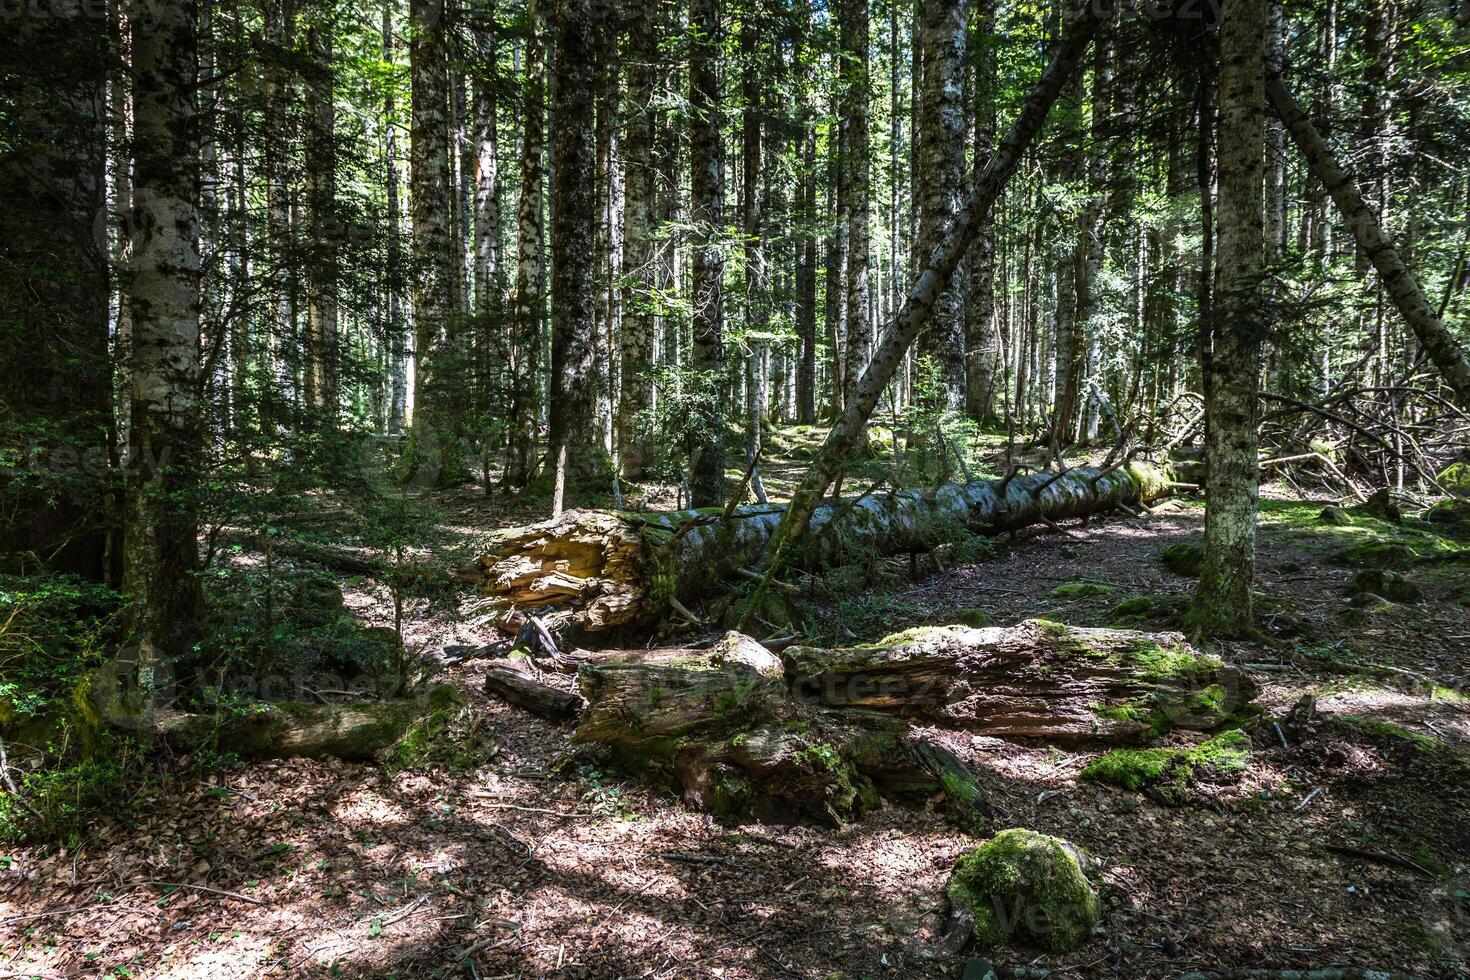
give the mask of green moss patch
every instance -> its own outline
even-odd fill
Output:
[[[1360,570],[1351,578],[1350,592],[1355,595],[1370,594],[1379,596],[1394,602],[1403,602],[1416,603],[1422,601],[1423,595],[1417,586],[1402,574],[1386,569],[1369,568]]]
[[[1116,587],[1104,583],[1086,582],[1075,582],[1060,585],[1050,590],[1048,595],[1051,600],[1058,601],[1067,601],[1109,595],[1116,591]]]
[[[1330,559],[1333,564],[1358,568],[1387,569],[1400,569],[1408,567],[1418,555],[1406,545],[1391,541],[1375,540],[1343,549],[1334,553]]]
[[[1202,543],[1187,541],[1168,545],[1159,554],[1159,562],[1172,573],[1187,577],[1198,577],[1203,563],[1204,551]]]
[[[1080,946],[1089,936],[1098,919],[1099,905],[1097,896],[1083,869],[1083,852],[1065,840],[1023,829],[1008,829],[960,858],[945,889],[951,906],[973,918],[973,936],[982,943],[1017,942],[1065,953]]]
[[[1113,750],[1090,762],[1082,773],[1084,779],[1133,791],[1146,790],[1158,800],[1174,805],[1183,802],[1191,786],[1201,778],[1221,779],[1238,777],[1248,763],[1252,746],[1249,737],[1239,729],[1231,729],[1189,749],[1155,748]]]

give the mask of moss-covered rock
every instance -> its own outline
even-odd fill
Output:
[[[1199,577],[1205,552],[1202,544],[1193,540],[1169,545],[1160,552],[1159,559],[1164,567],[1178,575],[1190,577]]]
[[[1184,801],[1192,784],[1204,777],[1215,781],[1237,779],[1248,763],[1252,746],[1249,737],[1240,729],[1231,729],[1189,749],[1160,748],[1122,749],[1106,753],[1086,765],[1082,774],[1084,779],[1133,791],[1144,790],[1160,801],[1175,806]]]
[[[1353,523],[1351,518],[1346,511],[1336,506],[1330,505],[1323,508],[1320,512],[1317,519],[1320,523],[1332,526],[1349,526]]]
[[[1350,594],[1355,595],[1372,594],[1394,602],[1418,603],[1424,599],[1419,588],[1402,574],[1388,569],[1366,568],[1354,573],[1350,586]]]
[[[993,624],[993,618],[986,610],[976,607],[956,609],[952,616],[946,618],[957,624],[978,628],[989,626]]]
[[[1019,942],[1058,952],[1072,951],[1086,941],[1098,919],[1099,900],[1084,870],[1085,854],[1065,840],[1024,829],[1008,829],[960,858],[946,886],[946,894],[955,913],[971,920],[973,936],[982,943]]]
[[[1049,598],[1054,601],[1069,601],[1092,597],[1108,595],[1116,591],[1116,587],[1104,583],[1088,582],[1074,582],[1057,586],[1049,591]]]
[[[1406,545],[1394,541],[1373,540],[1338,551],[1331,556],[1332,563],[1343,566],[1359,568],[1390,569],[1401,569],[1410,566],[1416,557],[1416,553]]]

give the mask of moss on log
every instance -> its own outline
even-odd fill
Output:
[[[725,520],[721,508],[646,514],[570,510],[554,521],[499,532],[492,540],[491,551],[476,561],[484,592],[505,601],[508,613],[517,608],[549,608],[590,633],[656,621],[674,600],[688,604],[708,596],[761,560],[785,509],[783,504],[737,506]],[[884,554],[924,551],[953,536],[957,528],[974,534],[995,534],[1041,522],[1083,517],[1162,497],[1170,490],[1167,472],[1149,464],[1133,463],[1116,469],[1076,468],[1063,474],[1039,473],[1002,481],[943,486],[930,490],[881,493],[826,504],[816,510],[800,566],[819,569],[842,548],[860,547]]]
[[[792,697],[781,660],[752,639],[732,632],[710,650],[632,651],[583,664],[577,677],[587,703],[573,741],[611,746],[624,766],[671,780],[691,806],[714,814],[776,820],[812,819],[830,824],[855,817],[877,805],[880,793],[904,797],[940,795],[962,825],[975,830],[984,824],[985,806],[980,789],[961,762],[943,748],[917,740],[901,718],[872,711],[835,711]]]
[[[854,707],[894,712],[909,718],[998,736],[1072,740],[1132,740],[1177,728],[1207,730],[1218,728],[1257,691],[1242,671],[1193,650],[1180,634],[1068,626],[1035,619],[1008,628],[925,627],[894,634],[877,643],[844,648],[790,647],[781,655],[796,696],[832,709]]]

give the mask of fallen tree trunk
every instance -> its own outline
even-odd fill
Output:
[[[582,665],[578,680],[587,702],[573,741],[609,746],[624,766],[675,781],[688,805],[707,812],[777,821],[809,818],[828,823],[850,819],[876,806],[880,793],[905,797],[940,795],[962,825],[978,833],[987,817],[981,790],[962,763],[944,748],[916,739],[904,720],[881,712],[828,709],[791,695],[781,660],[749,638],[732,632],[711,650],[633,651]]]
[[[1004,737],[1031,737],[1052,740],[1132,740],[1176,728],[1214,730],[1257,692],[1242,671],[1192,650],[1180,634],[1075,627],[1034,619],[1009,628],[925,627],[898,633],[874,644],[832,649],[793,646],[781,654],[795,695],[831,708],[856,707],[895,712],[907,718]]]
[[[477,560],[486,594],[504,599],[508,612],[517,607],[550,611],[591,633],[658,620],[672,604],[692,603],[711,594],[761,560],[781,518],[785,505],[769,504],[737,507],[728,513],[688,510],[653,515],[573,510],[550,522],[500,532],[493,540],[493,551]],[[947,485],[931,490],[881,493],[823,504],[811,518],[815,533],[796,564],[814,570],[830,563],[846,548],[888,554],[927,551],[960,532],[994,534],[1034,524],[1087,516],[1162,497],[1169,492],[1169,476],[1161,468],[1138,462],[1112,469],[1082,468],[965,485]]]
[[[1216,729],[1257,692],[1240,671],[1194,651],[1178,635],[1080,628],[1035,620],[1010,628],[934,627],[900,633],[876,644],[834,649],[795,646],[778,655],[736,632],[709,650],[607,651],[578,668],[579,687],[587,701],[573,741],[610,746],[625,766],[673,779],[690,805],[712,812],[780,819],[805,816],[828,820],[847,819],[872,807],[880,794],[906,796],[941,794],[954,814],[973,826],[985,817],[984,795],[964,765],[943,747],[915,736],[909,719],[1002,736],[1134,742],[1175,728]]]
[[[145,699],[121,672],[104,668],[94,674],[79,692],[79,702],[88,704],[92,720],[100,726],[167,742],[186,752],[205,746],[247,758],[321,757],[366,760],[394,747],[418,722],[465,705],[464,696],[451,684],[440,684],[416,697],[345,703],[263,702],[238,712],[200,713],[182,711],[168,705],[161,696]]]

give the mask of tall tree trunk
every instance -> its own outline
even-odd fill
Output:
[[[402,298],[403,279],[397,133],[397,110],[394,86],[385,87],[384,120],[385,179],[387,202],[386,285],[386,344],[389,362],[389,401],[387,431],[396,435],[402,432],[407,412],[407,386],[408,348]],[[391,66],[394,59],[393,18],[394,0],[383,0],[381,35],[384,61]]]
[[[983,220],[970,256],[970,274],[965,343],[966,415],[983,425],[991,422],[998,339],[994,285],[995,221],[992,211]],[[993,49],[996,9],[996,0],[977,0],[971,33],[970,59],[974,66],[973,112],[974,116],[974,152],[971,184],[982,178],[996,139],[996,74]]]
[[[306,403],[330,422],[338,409],[338,328],[335,181],[336,162],[333,100],[332,33],[335,26],[327,9],[313,10],[306,37],[311,70],[306,86],[305,115],[307,123],[305,150],[306,193],[311,253],[306,264],[308,312],[305,382]]]
[[[1084,387],[1093,363],[1098,342],[1097,327],[1092,321],[1096,305],[1096,290],[1103,260],[1104,230],[1109,182],[1107,148],[1108,109],[1111,98],[1111,41],[1101,37],[1095,46],[1091,99],[1090,141],[1085,158],[1088,195],[1078,217],[1075,282],[1076,286],[1076,308],[1071,346],[1072,360],[1067,379],[1067,418],[1059,410],[1057,428],[1059,438],[1068,443],[1075,435],[1090,436],[1086,422],[1090,401]]]
[[[694,35],[690,45],[691,176],[691,220],[695,234],[693,266],[693,345],[690,367],[699,374],[705,406],[705,419],[692,457],[690,486],[693,506],[716,506],[723,502],[725,397],[723,327],[723,223],[724,167],[721,127],[722,116],[718,66],[720,56],[721,30],[719,0],[690,0],[690,26]]]
[[[477,13],[474,32],[478,68],[473,77],[474,112],[473,143],[475,151],[474,184],[474,311],[480,318],[490,318],[500,309],[504,290],[501,250],[502,221],[498,127],[499,91],[497,6],[494,0],[485,0]]]
[[[796,420],[801,425],[815,424],[817,409],[816,339],[817,295],[817,238],[816,177],[817,159],[816,112],[808,97],[801,105],[800,114],[802,149],[802,163],[799,170],[795,227],[797,262],[795,277],[796,301],[795,320],[799,346],[796,380]],[[813,65],[812,48],[801,36],[796,39],[798,76],[807,78]],[[806,13],[803,27],[810,28],[810,14]]]
[[[262,94],[263,153],[263,177],[266,187],[266,251],[270,272],[267,325],[267,344],[277,387],[262,424],[267,433],[273,433],[284,420],[278,417],[280,409],[294,400],[295,346],[290,292],[291,270],[294,266],[288,185],[290,94],[288,65],[290,57],[288,47],[295,10],[288,0],[262,0],[263,34],[269,54],[263,73]]]
[[[624,168],[624,284],[621,356],[621,385],[616,417],[619,474],[629,480],[641,479],[651,459],[653,449],[641,431],[641,415],[653,407],[653,381],[655,324],[653,312],[657,288],[654,244],[656,191],[654,150],[656,111],[654,101],[659,75],[659,9],[656,0],[639,0],[627,9],[628,106]]]
[[[569,482],[599,485],[611,470],[598,422],[598,381],[596,367],[596,288],[597,168],[594,97],[600,65],[598,34],[609,27],[595,18],[592,0],[557,0],[555,11],[555,45],[553,166],[555,185],[552,206],[551,261],[552,325],[551,365],[552,371],[549,428],[551,455]]]
[[[104,175],[106,148],[104,80],[107,76],[109,22],[79,0],[70,0],[44,8],[29,9],[12,22],[0,59],[0,76],[6,78],[5,109],[0,114],[0,200],[0,239],[4,244],[5,288],[0,290],[0,376],[6,379],[0,407],[0,449],[9,459],[0,472],[0,554],[32,553],[38,561],[100,581],[112,573],[105,567],[110,523],[105,514],[110,448],[112,381],[108,351],[109,279],[106,261],[112,217],[108,212]],[[126,189],[126,159],[117,159],[121,185]],[[115,97],[114,116],[125,118],[123,100]],[[118,200],[119,218],[126,217],[127,200]],[[44,80],[35,76],[36,65],[46,65]],[[120,319],[126,316],[126,295],[122,297]],[[119,335],[119,351],[127,348],[126,337]]]
[[[1219,232],[1217,286],[1209,321],[1210,343],[1205,391],[1207,476],[1206,489],[1205,556],[1192,615],[1197,628],[1214,635],[1243,635],[1251,626],[1258,479],[1257,388],[1261,368],[1263,307],[1260,296],[1264,250],[1262,206],[1266,0],[1224,0],[1220,37],[1219,138]]]
[[[1355,180],[1341,168],[1311,122],[1299,108],[1279,76],[1272,76],[1265,85],[1274,110],[1279,115],[1317,181],[1326,189],[1355,238],[1378,272],[1385,290],[1461,404],[1470,408],[1470,358],[1444,325],[1438,313],[1365,202]]]
[[[534,477],[539,410],[538,381],[545,311],[544,294],[544,233],[543,204],[545,177],[545,71],[542,39],[543,27],[539,0],[528,0],[526,11],[525,67],[522,88],[522,146],[518,211],[516,293],[510,350],[510,367],[512,391],[511,446],[506,471],[506,483],[512,488],[524,488]]]
[[[768,351],[766,334],[769,326],[769,299],[766,246],[763,221],[762,180],[762,133],[763,127],[762,76],[767,68],[759,59],[759,34],[765,28],[756,9],[747,9],[742,16],[740,35],[742,116],[741,121],[741,208],[745,327],[749,351],[746,359],[747,423],[746,466],[753,466],[760,455],[766,400],[766,358]]]
[[[1083,352],[1082,325],[1078,317],[1081,255],[1086,246],[1089,218],[1086,203],[1078,207],[1072,223],[1074,233],[1065,237],[1061,244],[1061,257],[1058,262],[1055,322],[1055,391],[1051,424],[1053,435],[1062,444],[1071,443],[1074,434]],[[1063,99],[1064,120],[1059,138],[1062,157],[1061,180],[1074,184],[1084,178],[1083,77],[1079,71]],[[1072,15],[1070,6],[1063,6],[1064,20]]]
[[[925,262],[950,239],[962,200],[966,114],[962,96],[968,0],[923,0],[923,33],[922,148],[918,166],[920,191],[919,258]],[[939,371],[944,409],[959,412],[965,403],[964,367],[965,335],[959,285],[947,283],[941,288],[929,323],[919,337],[919,354],[931,358]]]
[[[416,483],[449,485],[463,476],[453,411],[456,385],[452,377],[438,377],[438,361],[452,359],[450,334],[460,279],[455,270],[462,262],[453,230],[454,197],[448,135],[449,83],[445,47],[447,42],[444,0],[410,0],[410,65],[412,97],[410,190],[412,218],[414,274],[413,290],[415,366],[413,429],[411,455]]]
[[[839,77],[842,175],[838,211],[846,229],[846,264],[843,286],[846,330],[843,357],[843,402],[849,401],[865,366],[871,342],[869,294],[870,228],[869,64],[868,53],[870,35],[868,0],[842,0],[837,9],[840,38]]]
[[[762,592],[771,575],[780,569],[801,539],[822,496],[844,466],[886,386],[893,377],[908,347],[927,323],[939,296],[1022,157],[1042,126],[1064,84],[1076,71],[1098,24],[1091,6],[1085,8],[1059,39],[1049,63],[972,192],[971,197],[954,222],[952,232],[929,257],[865,371],[855,395],[829,433],[782,516]],[[760,594],[751,607],[759,606]]]
[[[134,179],[136,214],[129,299],[133,317],[132,383],[132,455],[125,468],[127,513],[123,588],[134,600],[141,684],[152,690],[154,663],[178,660],[189,652],[197,632],[200,601],[198,538],[198,484],[201,465],[200,372],[200,269],[198,213],[201,120],[197,105],[197,5],[189,0],[162,6],[143,0],[131,0],[128,13],[132,31],[132,86],[134,102]]]

